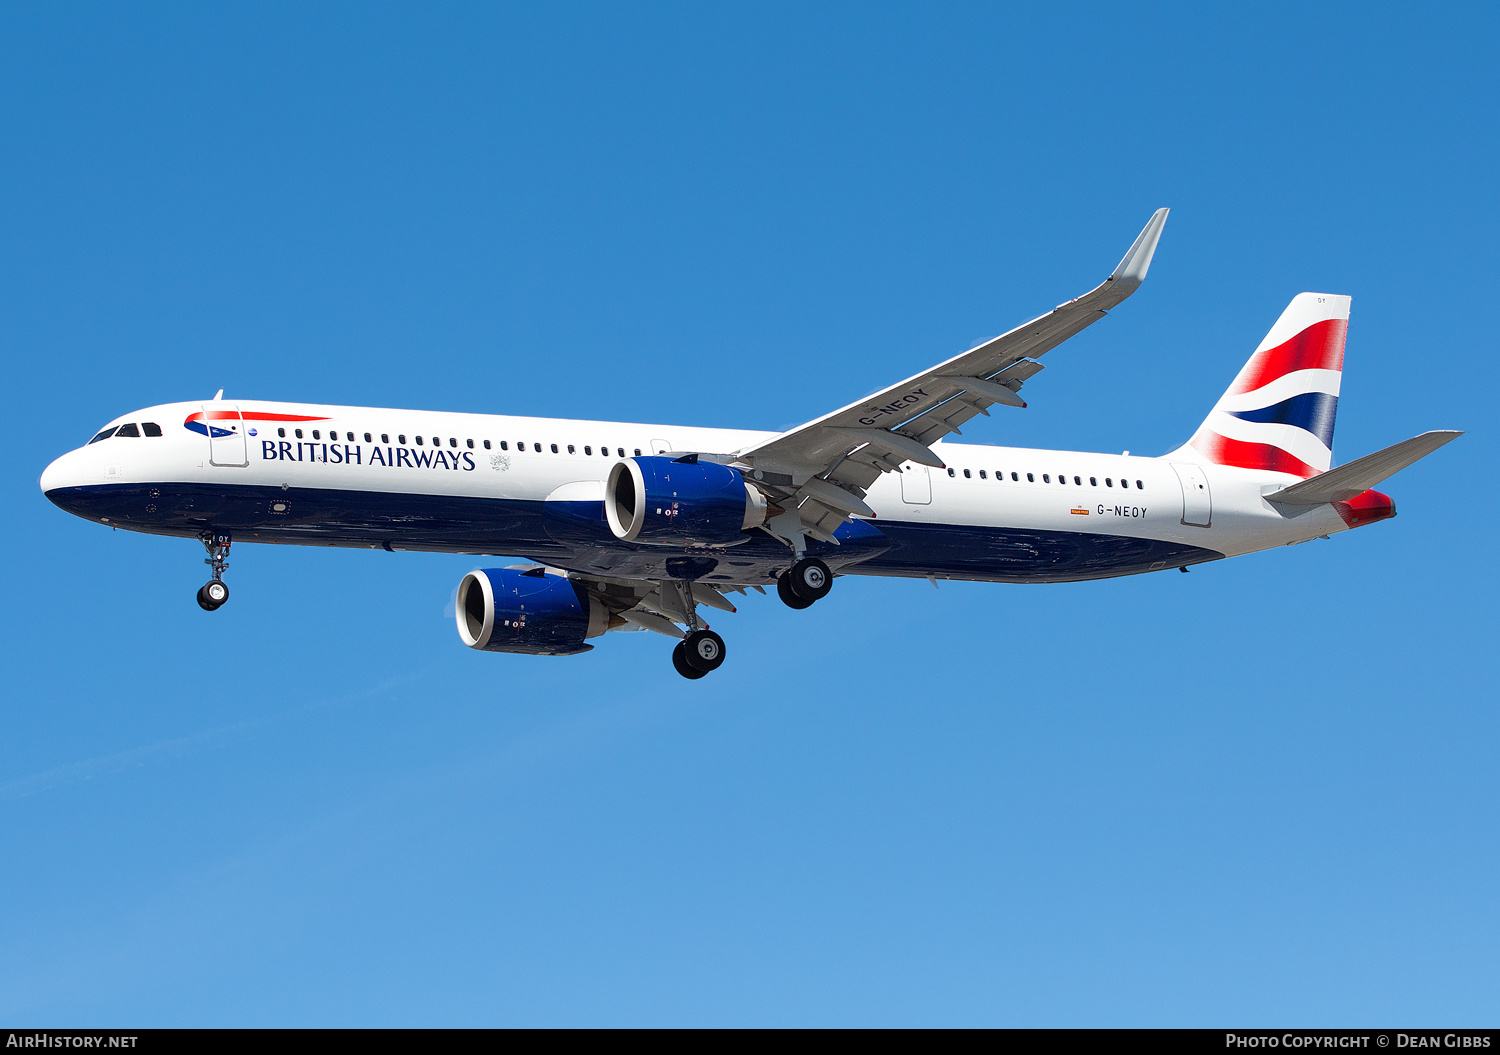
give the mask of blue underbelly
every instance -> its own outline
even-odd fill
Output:
[[[209,530],[231,531],[236,541],[377,548],[525,557],[582,572],[633,578],[679,577],[748,584],[770,582],[789,562],[789,548],[762,533],[752,533],[746,543],[717,551],[620,543],[607,534],[601,512],[578,503],[562,521],[537,502],[475,497],[272,487],[177,484],[114,484],[53,490],[47,497],[60,507],[86,519],[142,532],[193,537]],[[810,551],[842,573],[1019,582],[1059,582],[1123,575],[1219,559],[1219,552],[1175,543],[1110,534],[882,521],[845,523],[838,534],[842,545],[812,542]]]

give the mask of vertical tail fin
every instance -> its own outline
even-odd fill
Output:
[[[1186,446],[1170,455],[1175,458],[1291,475],[1304,479],[1329,470],[1351,297],[1303,292],[1293,299]]]

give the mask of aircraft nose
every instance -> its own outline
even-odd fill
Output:
[[[78,486],[84,482],[80,470],[78,452],[74,451],[63,455],[49,464],[41,475],[40,484],[42,491],[50,497],[56,492],[62,489]]]

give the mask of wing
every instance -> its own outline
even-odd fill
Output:
[[[1025,407],[1017,392],[1025,381],[1043,368],[1035,359],[1087,327],[1132,294],[1144,280],[1169,211],[1158,209],[1112,274],[1098,288],[1004,334],[882,391],[736,454],[735,461],[784,513],[766,524],[773,532],[795,543],[797,530],[832,543],[834,530],[850,515],[874,516],[862,497],[883,472],[900,471],[904,462],[942,467],[930,445],[995,404]]]
[[[731,613],[738,611],[725,594],[746,592],[744,587],[683,580],[668,580],[621,578],[556,569],[558,573],[581,585],[598,599],[610,615],[607,630],[645,629],[679,639],[686,634],[677,624],[681,623],[690,629],[702,625],[697,610],[700,605]],[[510,567],[540,574],[549,566],[537,563]],[[761,586],[751,586],[759,593],[766,593]]]

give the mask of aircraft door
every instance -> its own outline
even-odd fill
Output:
[[[932,486],[929,468],[921,465],[907,464],[901,474],[903,500],[909,504],[930,504],[932,500]]]
[[[662,455],[668,453],[673,449],[669,440],[663,439],[651,439],[651,450],[653,455]]]
[[[210,464],[223,467],[242,467],[248,465],[247,446],[244,421],[237,405],[223,403],[203,404],[203,422],[207,429],[210,452]]]
[[[1183,497],[1183,513],[1181,522],[1185,525],[1209,527],[1211,523],[1211,494],[1205,470],[1200,466],[1182,463],[1171,463],[1180,481]]]

